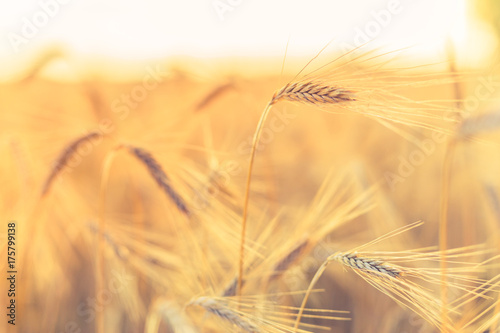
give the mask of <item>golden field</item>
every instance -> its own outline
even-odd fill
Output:
[[[478,71],[461,73],[448,63],[405,70],[388,62],[392,55],[377,57],[365,49],[360,57],[326,63],[339,55],[323,55],[329,61],[314,62],[298,75],[302,66],[254,74],[252,68],[273,66],[253,60],[236,71],[215,63],[209,73],[197,73],[193,66],[175,68],[164,62],[145,64],[133,80],[121,81],[103,76],[74,75],[71,81],[46,78],[42,71],[59,57],[37,62],[22,78],[0,85],[1,214],[4,224],[0,232],[2,272],[8,272],[8,248],[15,248],[17,332],[377,332],[497,332],[500,328],[500,269],[498,260],[500,233],[500,100],[500,71],[489,63]],[[2,308],[8,305],[9,280],[1,278]],[[247,208],[244,199],[253,147],[255,151]],[[252,142],[267,103],[271,106],[259,129],[258,145]],[[14,331],[3,315],[0,332]],[[313,289],[302,315],[301,306],[309,286]],[[7,224],[15,222],[15,238],[8,238]]]

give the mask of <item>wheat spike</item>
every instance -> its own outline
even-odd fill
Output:
[[[341,88],[326,85],[320,82],[311,81],[304,83],[298,82],[286,84],[283,88],[276,92],[271,101],[271,104],[274,104],[281,100],[285,100],[315,104],[332,104],[344,102],[350,102],[356,100],[354,95],[351,91]]]
[[[81,144],[87,141],[100,135],[98,132],[95,131],[78,138],[69,144],[63,151],[58,158],[54,166],[51,171],[51,172],[44,185],[42,192],[42,196],[45,196],[48,192],[54,180],[67,165],[68,161],[73,155]]]
[[[332,259],[336,260],[349,267],[353,269],[358,269],[363,271],[369,274],[375,274],[378,276],[384,276],[384,275],[395,278],[402,276],[404,272],[400,269],[386,264],[381,261],[376,259],[359,257],[356,253],[341,253],[339,252],[332,257]]]
[[[463,120],[458,128],[457,133],[458,139],[464,139],[496,131],[500,130],[500,111],[482,114],[477,116],[467,118]]]
[[[202,306],[205,310],[214,314],[220,318],[225,320],[246,331],[246,332],[255,333],[261,332],[257,325],[253,323],[248,319],[246,318],[220,303],[220,302],[213,298],[207,297],[200,297],[190,303]]]
[[[190,212],[184,200],[180,196],[172,187],[169,179],[161,166],[152,155],[152,154],[145,150],[137,147],[129,146],[128,148],[129,152],[141,161],[147,168],[149,172],[154,179],[169,199],[173,201],[177,208],[185,214],[189,216]]]
[[[311,242],[307,239],[301,242],[290,251],[277,263],[274,265],[273,272],[270,278],[271,281],[276,279],[286,271],[293,265],[297,262],[297,260],[306,252]]]
[[[234,88],[234,86],[233,82],[227,82],[216,87],[201,100],[198,103],[194,108],[195,112],[199,112],[203,109],[204,109],[209,105],[221,95],[226,92],[232,88]]]

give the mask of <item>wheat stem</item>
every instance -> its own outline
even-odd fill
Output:
[[[443,322],[443,327],[446,327],[448,315],[447,314],[447,290],[448,286],[447,279],[447,264],[446,251],[448,247],[447,234],[448,236],[448,205],[451,175],[451,168],[456,145],[456,141],[450,140],[446,149],[443,165],[443,170],[441,186],[440,212],[439,217],[439,248],[441,252],[441,259],[440,263],[441,275],[441,300],[442,304],[441,319]]]
[[[452,138],[448,142],[443,163],[443,170],[441,188],[440,210],[439,219],[439,248],[441,252],[440,271],[441,269],[441,302],[442,306],[441,311],[441,320],[443,324],[443,333],[446,333],[448,321],[447,306],[447,290],[448,286],[447,275],[447,264],[446,251],[448,247],[447,241],[448,233],[448,205],[451,175],[451,169],[456,145],[456,141]],[[447,48],[449,60],[449,68],[452,76],[456,76],[457,74],[455,58],[455,51],[450,39]],[[456,105],[459,110],[462,108],[461,102],[462,90],[459,82],[455,80],[453,85],[455,97],[457,101]]]
[[[281,100],[287,100],[295,102],[300,102],[308,104],[334,104],[344,102],[349,102],[355,100],[353,93],[345,89],[326,85],[320,82],[309,81],[304,83],[300,82],[290,83],[286,85],[275,93],[270,101],[266,106],[262,114],[253,138],[244,198],[240,247],[239,272],[237,295],[239,295],[241,290],[241,283],[243,275],[245,237],[248,211],[248,207],[250,187],[256,148],[260,138],[264,123],[270,111],[272,106]]]
[[[317,282],[327,267],[330,262],[331,261],[328,260],[324,261],[315,274],[309,285],[302,302],[298,313],[295,322],[293,329],[293,332],[297,332],[299,325],[309,297],[311,293],[314,286]]]
[[[263,126],[264,123],[271,109],[273,103],[271,100],[266,106],[262,114],[253,137],[251,152],[244,196],[241,231],[240,244],[239,266],[238,271],[238,282],[237,286],[236,295],[240,295],[242,286],[244,270],[244,255],[246,228],[247,222],[248,208],[250,189],[252,174],[253,166],[255,158],[256,148],[259,141]]]
[[[112,163],[117,152],[123,146],[118,146],[108,153],[104,162],[101,175],[101,179],[99,195],[99,231],[97,234],[97,244],[98,242],[96,257],[96,284],[95,295],[96,299],[99,299],[99,295],[104,288],[105,274],[104,268],[105,234],[105,217],[106,195],[106,191]],[[104,333],[104,307],[101,311],[97,311],[96,316],[96,333]]]

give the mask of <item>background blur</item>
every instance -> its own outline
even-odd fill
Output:
[[[394,49],[411,46],[415,57],[434,60],[442,55],[446,39],[451,38],[457,50],[458,61],[469,66],[477,66],[491,57],[497,48],[498,18],[498,4],[493,0],[444,0],[434,1],[386,0],[346,2],[323,0],[305,1],[223,0],[160,1],[100,1],[52,0],[32,1],[25,0],[14,2],[3,1],[0,5],[0,68],[3,80],[18,73],[38,54],[49,48],[59,47],[72,56],[75,62],[96,62],[109,70],[108,66],[126,61],[130,65],[138,62],[175,56],[202,58],[238,57],[283,58],[288,41],[288,57],[310,58],[330,40],[337,49],[369,42],[371,47],[389,46]]]
[[[234,327],[197,307],[185,307],[193,297],[222,295],[237,271],[243,198],[251,141],[263,107],[275,91],[288,82],[329,42],[328,47],[303,74],[355,48],[368,57],[379,54],[373,62],[356,59],[342,68],[339,84],[352,83],[355,93],[367,86],[375,91],[394,90],[398,95],[383,95],[375,112],[384,113],[386,105],[395,106],[394,96],[407,98],[392,115],[403,123],[379,122],[354,112],[322,112],[307,103],[277,103],[266,124],[256,158],[249,211],[248,251],[246,295],[304,290],[322,261],[334,250],[347,250],[417,220],[426,224],[397,239],[378,244],[375,250],[400,251],[437,245],[443,165],[453,139],[455,156],[450,162],[449,247],[483,244],[493,252],[475,252],[471,262],[481,262],[500,250],[500,154],[500,83],[500,9],[499,0],[316,0],[306,1],[284,0],[124,0],[0,1],[0,217],[18,222],[18,332],[96,333],[109,332],[207,332],[234,331]],[[327,270],[317,286],[326,290],[311,298],[311,307],[350,311],[351,322],[308,318],[307,323],[328,326],[332,332],[431,333],[437,330],[349,271],[338,267]],[[464,306],[459,320],[453,322],[461,333],[493,332],[500,323],[498,292]],[[167,174],[172,187],[195,213],[186,217],[156,183],[148,165],[122,147],[125,143],[151,153]],[[436,103],[438,111],[458,111],[457,124],[439,116],[418,118],[415,100]],[[271,284],[266,280],[279,261],[291,253],[297,256]],[[414,116],[449,134],[446,138],[427,128],[405,126],[405,120]],[[5,272],[7,234],[4,227],[0,231],[0,268]],[[500,280],[498,265],[493,264],[479,277]],[[0,274],[0,308],[5,307],[7,282]],[[287,295],[280,300],[287,306],[299,306],[302,297]],[[111,153],[116,151],[108,180],[101,176]],[[0,333],[13,329],[1,319]],[[99,192],[107,190],[103,211]],[[424,285],[438,295],[439,285]],[[437,271],[440,265],[433,260],[428,269]],[[258,315],[266,314],[257,298]],[[329,79],[338,74],[336,63]],[[120,289],[111,288],[118,278]],[[401,78],[405,72],[415,76]]]

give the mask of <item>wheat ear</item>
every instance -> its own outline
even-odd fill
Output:
[[[209,297],[200,297],[189,303],[201,306],[207,311],[212,313],[218,317],[242,329],[247,332],[254,333],[262,332],[261,331],[256,324],[252,323],[249,319],[245,318],[241,315],[222,304],[217,299]]]
[[[100,135],[99,133],[95,131],[78,138],[70,143],[62,152],[58,158],[47,179],[43,187],[42,193],[42,197],[46,195],[49,191],[54,180],[67,165],[68,161],[74,154],[80,145],[83,143]]]
[[[301,242],[293,248],[280,260],[274,265],[272,274],[269,279],[269,283],[270,282],[278,278],[286,271],[297,262],[299,258],[303,256],[311,246],[311,243],[309,239],[305,239],[305,240]]]
[[[365,272],[369,274],[374,274],[378,276],[385,277],[383,276],[396,278],[404,275],[404,271],[399,268],[389,265],[377,259],[360,257],[355,253],[344,253],[340,252],[335,254],[332,259],[336,260],[341,263],[353,269],[358,269]]]
[[[149,172],[152,177],[163,191],[168,198],[173,201],[177,208],[186,215],[189,216],[190,215],[190,211],[187,206],[187,205],[180,195],[174,190],[170,183],[170,181],[162,167],[152,155],[152,154],[144,149],[132,146],[128,146],[128,151],[145,165]]]
[[[199,112],[203,109],[204,109],[218,98],[218,97],[232,88],[234,88],[234,86],[233,82],[227,82],[220,85],[215,88],[210,92],[202,99],[200,100],[194,108],[194,112]]]
[[[277,103],[280,100],[284,100],[314,104],[334,104],[344,102],[351,102],[356,100],[353,92],[343,88],[327,85],[321,82],[309,81],[304,83],[300,82],[290,83],[284,86],[283,88],[276,92],[272,99],[271,104]]]
[[[338,252],[327,258],[327,259],[319,268],[311,281],[309,286],[306,292],[296,319],[294,329],[297,330],[306,305],[312,289],[319,279],[331,261],[336,261],[346,266],[351,268],[358,273],[365,273],[372,276],[374,278],[379,278],[385,280],[397,279],[398,280],[404,276],[405,272],[402,268],[394,266],[377,259],[359,256],[354,252]]]

